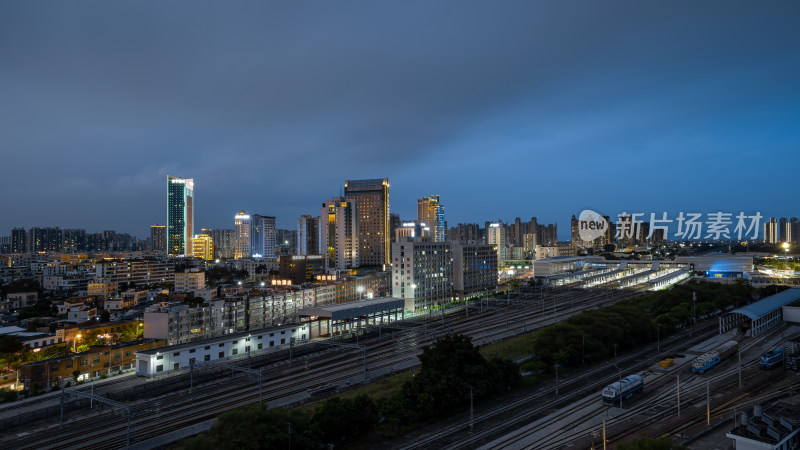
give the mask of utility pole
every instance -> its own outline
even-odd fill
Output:
[[[741,355],[740,350],[737,349],[738,361],[738,367],[739,385],[740,390],[742,386],[742,374]]]
[[[288,446],[289,450],[291,450],[291,422],[287,422],[288,428]]]
[[[710,425],[710,395],[709,380],[707,380],[707,425]]]
[[[473,399],[473,389],[474,388],[470,387],[470,431],[473,431],[474,427],[474,418]]]
[[[603,419],[603,449],[606,450],[606,434],[605,419]]]

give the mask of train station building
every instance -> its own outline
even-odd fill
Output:
[[[404,310],[405,300],[393,298],[381,298],[313,307],[303,308],[298,311],[301,320],[309,320],[311,337],[326,336],[336,336],[357,333],[368,325],[377,325],[404,319]]]
[[[784,308],[800,301],[800,286],[786,290],[741,308],[736,309],[719,318],[719,328],[720,334],[738,327],[744,329],[747,334],[754,337],[759,335],[770,329],[780,325],[784,320],[783,312]],[[800,319],[800,313],[797,318]]]

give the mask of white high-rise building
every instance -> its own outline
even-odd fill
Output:
[[[495,245],[497,249],[497,263],[500,264],[507,259],[506,234],[505,228],[501,222],[499,223],[493,223],[489,224],[486,230],[487,236],[487,243],[491,245]]]
[[[252,214],[250,220],[250,255],[255,258],[269,258],[274,259],[276,256],[276,219],[272,216],[264,216],[257,214]]]
[[[319,220],[319,253],[325,257],[326,269],[330,271],[348,270],[359,266],[359,250],[358,225],[355,201],[339,197],[335,197],[323,203]]]
[[[435,305],[449,302],[452,298],[452,260],[449,244],[442,242],[436,242],[424,237],[401,237],[398,242],[392,243],[392,297],[405,300],[405,309],[411,311],[430,308]]]
[[[250,258],[251,254],[251,242],[250,238],[251,228],[251,216],[245,211],[243,210],[235,215],[235,242],[234,259]]]

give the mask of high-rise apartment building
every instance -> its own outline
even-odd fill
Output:
[[[389,221],[389,185],[388,178],[381,179],[359,180],[346,180],[344,190],[345,198],[353,202],[357,215],[358,243],[359,247],[358,251],[360,264],[364,266],[381,266],[389,263],[390,257],[390,245],[391,239]],[[320,228],[324,227],[320,218]]]
[[[163,252],[167,250],[166,230],[165,226],[156,224],[150,227],[151,249],[157,252]]]
[[[769,220],[764,223],[764,234],[763,239],[765,244],[776,244],[778,241],[778,222],[776,218],[769,218]]]
[[[508,259],[507,257],[506,234],[505,225],[501,222],[497,223],[492,223],[488,225],[486,229],[487,237],[487,244],[490,245],[496,246],[497,258],[498,265],[500,264]]]
[[[26,230],[23,228],[13,228],[11,232],[11,253],[27,253],[27,239]]]
[[[234,259],[250,258],[251,254],[251,216],[246,211],[242,210],[235,215],[235,242]]]
[[[64,229],[62,236],[62,252],[69,253],[81,252],[86,251],[87,247],[86,231],[83,229]]]
[[[297,239],[297,251],[298,255],[303,255],[318,254],[319,250],[319,217],[312,217],[308,215],[304,215],[298,218]]]
[[[193,238],[193,257],[195,258],[209,261],[214,259],[214,246],[212,237],[208,234],[199,234]]]
[[[411,238],[402,236],[399,241],[392,244],[392,297],[405,300],[405,309],[411,311],[429,308],[436,305],[449,302],[452,298],[452,258],[449,244],[444,242],[434,242],[428,238],[420,237]]]
[[[326,268],[331,271],[340,270],[345,270],[358,267],[360,257],[359,232],[354,201],[339,197],[335,197],[323,203],[319,220],[319,238],[320,252],[325,258]]]
[[[781,217],[779,221],[779,238],[780,242],[793,242],[792,228],[792,224],[789,219],[785,217]]]
[[[236,233],[234,229],[214,229],[209,233],[212,237],[212,241],[214,245],[215,257],[220,258],[233,258],[235,253]]]
[[[417,223],[427,225],[433,233],[433,238],[435,242],[445,242],[445,235],[446,225],[443,205],[440,202],[438,195],[432,195],[418,200],[418,215]]]
[[[194,183],[192,178],[186,179],[167,175],[168,195],[167,238],[168,254],[172,256],[192,255],[193,221],[193,193]]]

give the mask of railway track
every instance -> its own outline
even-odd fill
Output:
[[[422,346],[430,344],[446,333],[464,333],[483,343],[494,342],[530,330],[584,310],[640,294],[636,291],[615,292],[613,301],[610,295],[593,295],[591,291],[569,290],[556,296],[548,290],[541,294],[471,303],[468,308],[460,307],[436,318],[432,313],[423,330],[398,330],[391,334],[380,331],[384,339],[362,338],[361,342],[367,347],[367,368],[374,373],[389,370],[399,364],[414,364]],[[214,417],[221,412],[259,400],[258,388],[253,384],[232,386],[229,381],[223,380],[195,387],[191,395],[182,392],[169,394],[155,399],[132,403],[134,414],[131,420],[134,441],[140,441]],[[328,352],[311,355],[301,366],[284,363],[265,376],[262,393],[263,399],[270,402],[302,394],[320,386],[343,383],[360,377],[363,373],[356,352]],[[37,432],[35,440],[29,435],[0,440],[0,446],[12,448],[117,448],[126,446],[127,417],[119,411],[104,410],[104,414],[70,420],[64,430],[53,427]]]

